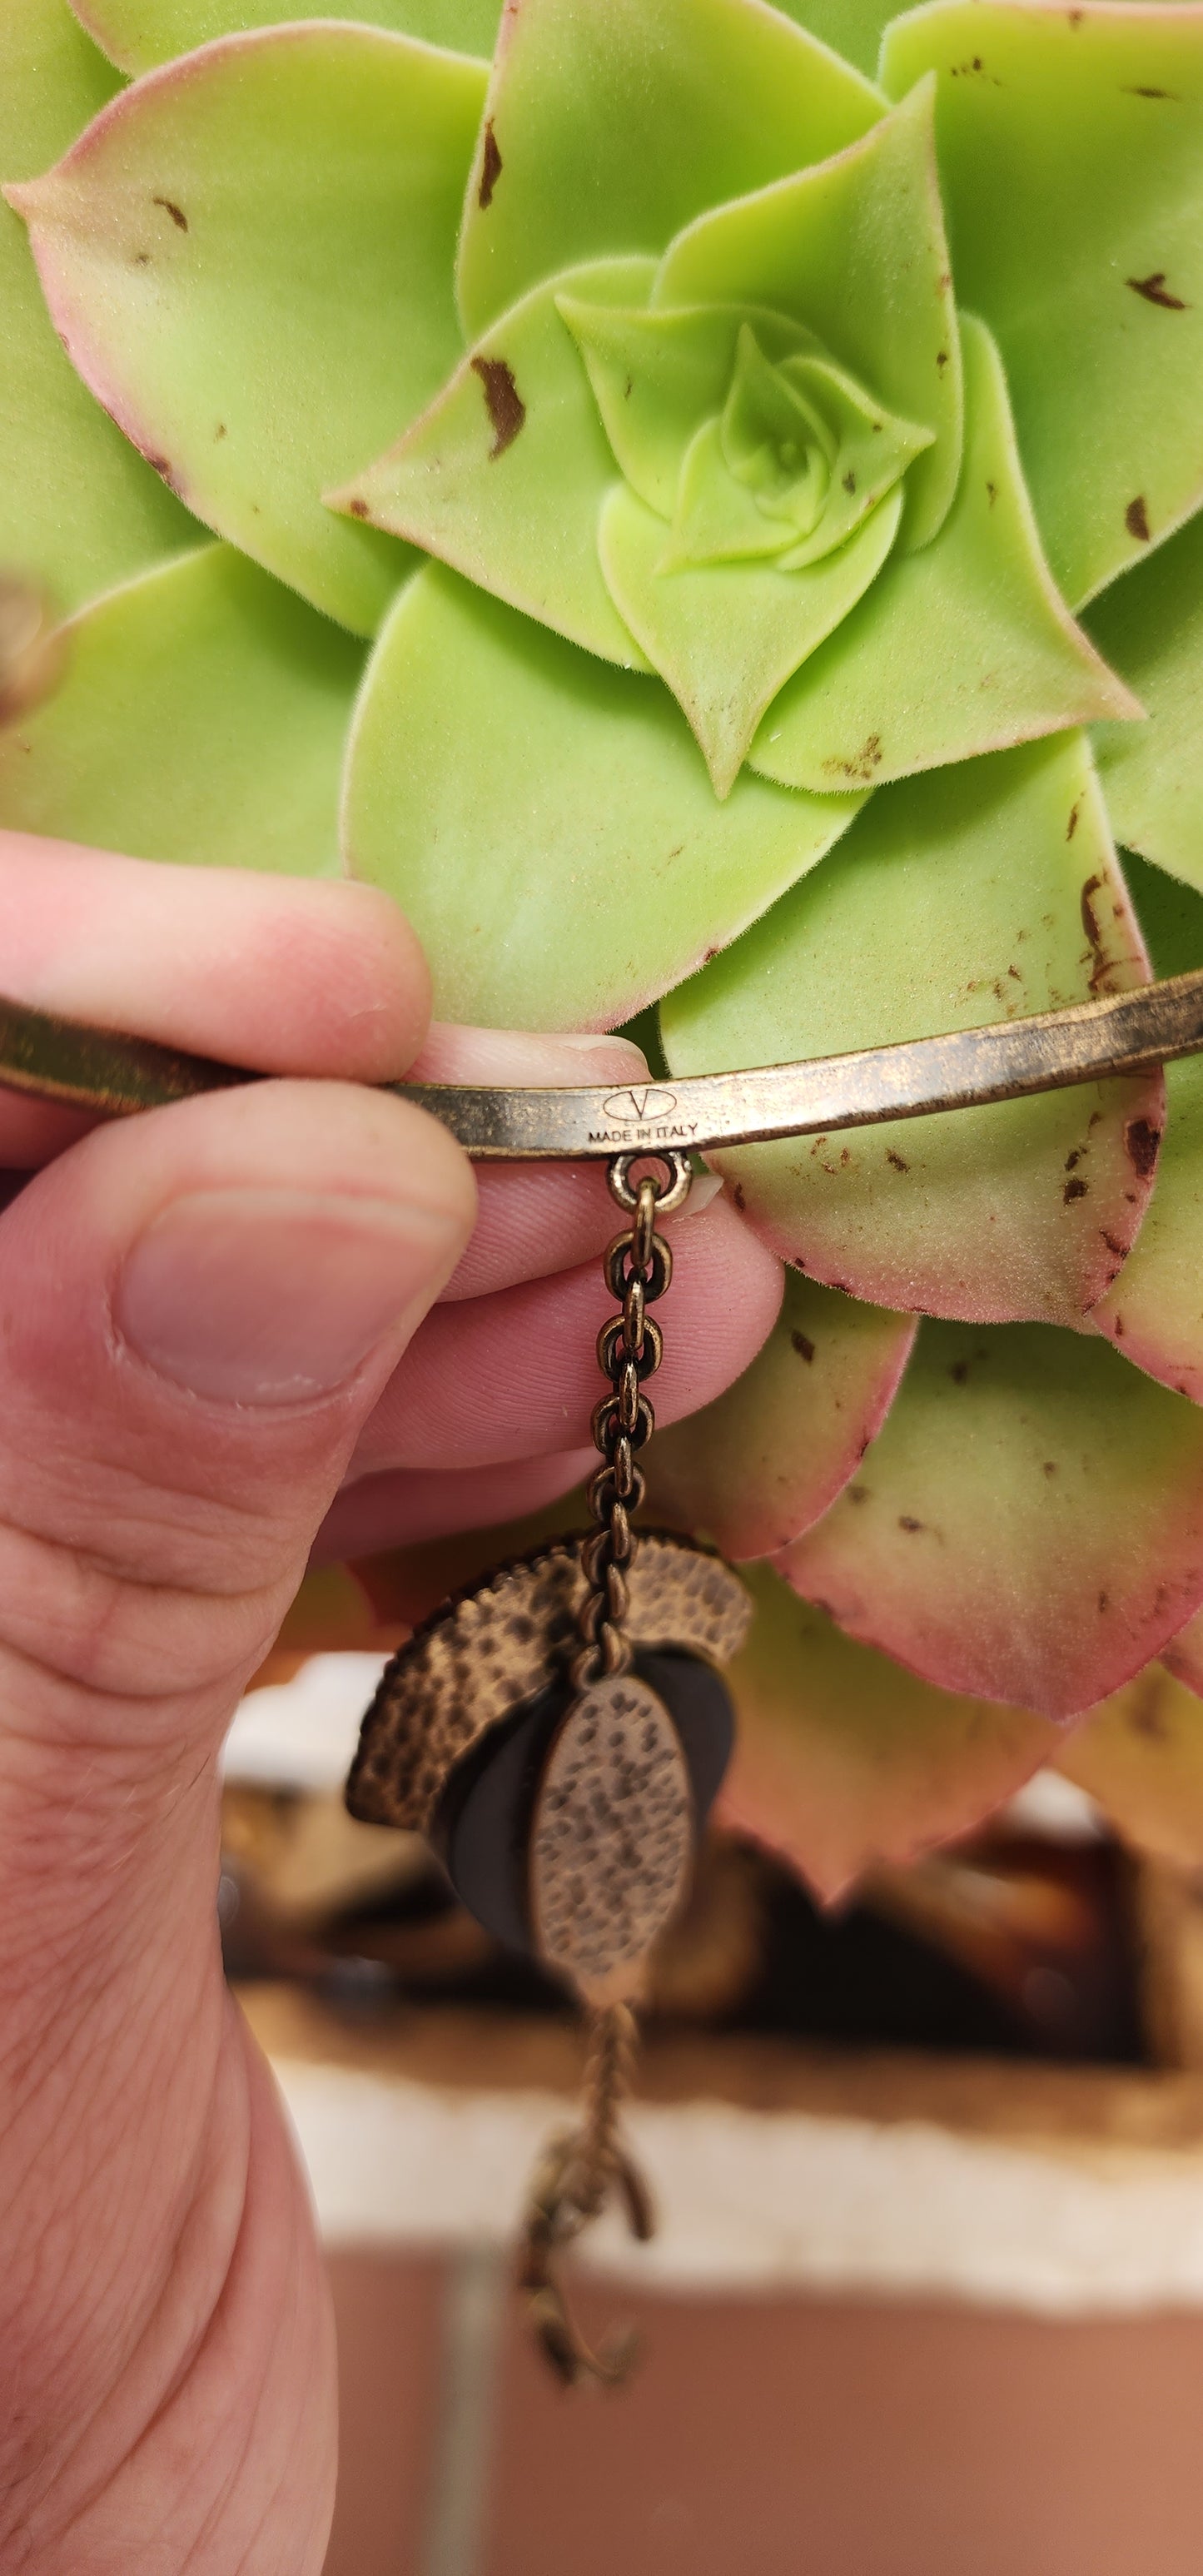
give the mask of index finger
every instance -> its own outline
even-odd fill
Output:
[[[23,833],[0,832],[0,975],[6,995],[47,1010],[280,1075],[301,1074],[378,1082],[401,1077],[421,1046],[429,1018],[429,976],[417,938],[391,898],[368,886],[138,860]],[[0,1090],[0,1165],[31,1167],[50,1159],[92,1123],[84,1114],[25,1101]]]

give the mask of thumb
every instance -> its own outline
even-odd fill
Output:
[[[0,2511],[0,2563],[15,2496],[37,2565],[106,2567],[145,2562],[131,2535],[163,2532],[164,2564],[192,2564],[195,2530],[220,2529],[221,2564],[259,2564],[255,2536],[292,2495],[319,2526],[328,2448],[324,2314],[300,2190],[265,2089],[222,1997],[216,1939],[217,1747],[232,1705],[277,1627],[365,1416],[464,1246],[475,1211],[471,1169],[443,1130],[408,1104],[334,1084],[267,1082],[97,1130],[38,1176],[0,1218],[0,2065]]]
[[[146,1739],[162,1724],[215,1727],[277,1625],[361,1424],[404,1346],[451,1271],[471,1229],[475,1200],[469,1165],[437,1124],[406,1103],[332,1084],[272,1082],[177,1106],[94,1134],[38,1176],[0,1221],[0,1652],[21,1660],[5,1677],[7,1708],[33,1736]]]

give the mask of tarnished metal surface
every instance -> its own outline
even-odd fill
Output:
[[[806,1062],[618,1088],[468,1088],[401,1084],[389,1087],[435,1114],[475,1159],[604,1159],[632,1149],[696,1150],[841,1129],[1008,1099],[1146,1068],[1203,1050],[1203,973],[1202,969],[1139,990],[1061,1011]],[[112,1115],[127,1114],[258,1075],[151,1044],[84,1027],[0,999],[0,1084]]]

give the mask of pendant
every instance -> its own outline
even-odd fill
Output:
[[[616,2191],[637,2238],[652,2233],[651,2201],[619,2138],[649,1953],[685,1899],[697,1849],[731,1754],[734,1712],[720,1672],[746,1636],[752,1601],[736,1575],[716,1556],[673,1533],[634,1533],[630,1517],[644,1496],[638,1457],[655,1424],[643,1383],[661,1363],[662,1336],[646,1310],[670,1285],[673,1256],[655,1221],[684,1203],[692,1173],[683,1155],[616,1156],[607,1177],[629,1223],[607,1249],[604,1273],[623,1310],[601,1329],[597,1357],[612,1388],[595,1409],[592,1434],[603,1459],[588,1488],[595,1528],[584,1537],[556,1539],[495,1570],[438,1608],[389,1663],[366,1717],[346,1796],[354,1817],[423,1831],[438,1853],[461,1903],[502,1943],[537,1960],[576,1992],[590,2019],[582,2127],[550,2148],[532,2187],[519,2276],[543,2350],[563,2380],[619,2380],[633,2356],[630,2336],[592,2352],[571,2319],[557,2275],[558,2256]],[[668,1186],[629,1176],[634,1160],[668,1165]]]

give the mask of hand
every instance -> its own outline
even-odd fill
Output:
[[[51,2576],[319,2576],[335,2466],[333,2356],[319,2252],[269,2078],[223,1988],[216,1932],[217,1750],[235,1701],[275,1633],[323,1519],[327,1544],[374,1545],[520,1511],[575,1480],[595,1385],[591,1339],[607,1303],[591,1258],[614,1226],[598,1174],[482,1174],[479,1223],[471,1169],[439,1126],[406,1103],[352,1087],[401,1074],[424,1041],[428,987],[418,948],[392,905],[371,890],[165,868],[0,835],[0,980],[15,997],[289,1076],[104,1127],[0,1093],[0,1164],[21,1175],[0,1224],[0,1849],[4,1905],[0,1968],[0,2568]],[[684,1222],[659,1410],[665,1418],[713,1395],[750,1359],[777,1309],[777,1270],[721,1203]],[[437,1077],[502,1070],[508,1079],[628,1079],[642,1062],[620,1046],[439,1032],[423,1061]]]

